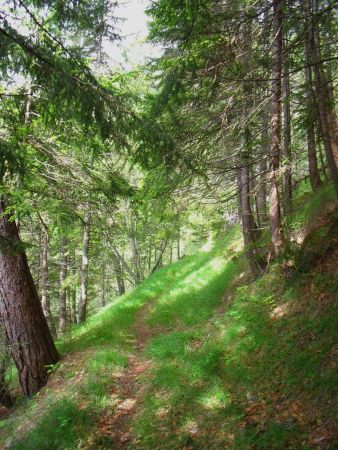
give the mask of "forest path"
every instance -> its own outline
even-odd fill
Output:
[[[103,446],[99,448],[113,448],[111,447],[104,447],[106,441],[110,440],[114,445],[113,449],[122,450],[128,449],[133,437],[131,431],[132,422],[139,408],[139,404],[147,384],[147,380],[143,377],[152,367],[152,361],[144,355],[144,350],[148,341],[154,336],[164,330],[160,327],[150,327],[146,324],[146,320],[149,315],[152,305],[155,300],[145,304],[139,312],[137,316],[133,331],[135,335],[135,342],[133,346],[133,352],[128,357],[128,365],[125,369],[113,374],[116,381],[113,389],[109,394],[116,397],[115,406],[111,411],[107,411],[101,419],[98,425],[98,430]]]

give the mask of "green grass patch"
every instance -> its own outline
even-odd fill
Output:
[[[208,448],[261,449],[311,448],[311,433],[316,431],[316,424],[332,423],[335,419],[334,402],[338,369],[331,359],[338,339],[338,304],[333,302],[322,305],[317,301],[319,293],[334,295],[332,286],[337,284],[337,275],[310,270],[290,280],[285,280],[279,262],[271,263],[268,274],[249,284],[239,286],[247,270],[245,259],[241,252],[240,230],[235,226],[209,251],[185,257],[176,263],[159,270],[139,287],[76,328],[57,345],[62,352],[90,352],[83,368],[84,380],[57,400],[51,394],[44,403],[45,409],[15,448],[80,448],[93,431],[93,422],[108,408],[113,408],[110,395],[114,371],[126,367],[128,361],[127,354],[132,350],[135,338],[133,327],[138,314],[145,302],[151,302],[146,323],[155,330],[162,329],[147,344],[144,356],[152,359],[153,365],[149,374],[143,374],[142,404],[132,424],[134,440],[130,447],[141,450],[191,448],[203,450]],[[299,194],[294,203],[307,201],[302,211],[292,216],[289,223],[296,229],[317,216],[321,208],[332,198],[331,187],[320,190],[313,196]],[[24,416],[31,421],[38,403],[33,401],[24,411]],[[75,369],[67,375],[69,383],[78,376]],[[231,302],[226,294],[230,286],[232,291]],[[320,240],[327,235],[320,233]]]

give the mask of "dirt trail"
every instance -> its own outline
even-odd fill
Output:
[[[132,439],[130,428],[133,419],[138,409],[140,399],[145,388],[146,384],[142,377],[152,366],[152,361],[146,358],[142,353],[149,339],[163,331],[163,329],[156,327],[149,328],[145,322],[151,308],[152,302],[144,305],[138,315],[134,328],[135,338],[134,353],[128,356],[128,367],[120,372],[113,374],[116,380],[116,384],[110,395],[117,397],[115,405],[110,412],[106,412],[99,422],[98,428],[99,436],[96,437],[102,442],[96,442],[96,445],[102,445],[98,448],[113,448],[117,450],[128,449]]]

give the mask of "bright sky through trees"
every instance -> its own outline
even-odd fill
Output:
[[[138,64],[142,64],[148,57],[157,57],[161,51],[153,45],[145,42],[148,32],[147,22],[148,18],[145,12],[150,3],[150,0],[129,0],[119,5],[116,9],[115,16],[120,19],[116,25],[116,31],[122,37],[122,42],[108,43],[107,41],[105,50],[113,66],[116,64],[121,64],[124,66],[134,66]]]

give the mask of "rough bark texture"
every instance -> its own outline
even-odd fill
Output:
[[[17,368],[20,382],[23,391],[26,396],[30,397],[46,384],[48,376],[48,366],[55,364],[58,360],[58,354],[51,335],[29,268],[25,252],[21,245],[15,221],[10,221],[8,215],[4,213],[6,206],[5,202],[1,198],[0,206],[0,312],[5,330],[9,351]]]
[[[281,227],[281,214],[278,184],[280,160],[281,140],[281,85],[282,63],[283,35],[282,31],[283,21],[282,13],[283,1],[277,0],[273,0],[274,26],[274,37],[273,70],[272,74],[273,82],[272,89],[273,93],[272,104],[272,118],[271,139],[272,141],[270,155],[270,176],[269,199],[269,209],[271,232],[272,237],[273,251],[276,256],[280,253],[283,243]]]
[[[42,308],[53,336],[56,336],[56,329],[54,321],[51,312],[50,304],[50,300],[48,294],[48,235],[47,230],[43,230],[42,233],[41,245],[40,268],[40,282],[41,302]]]
[[[67,256],[67,240],[64,236],[61,240],[60,259],[60,275],[59,282],[60,280],[59,297],[59,333],[63,334],[66,330],[67,322],[67,290],[65,286],[64,286],[67,275],[67,263],[68,265]]]
[[[85,214],[84,220],[83,231],[82,256],[82,261],[80,275],[80,296],[79,309],[78,322],[83,323],[86,319],[87,313],[88,295],[87,297],[88,277],[89,255],[90,231],[90,213]]]

